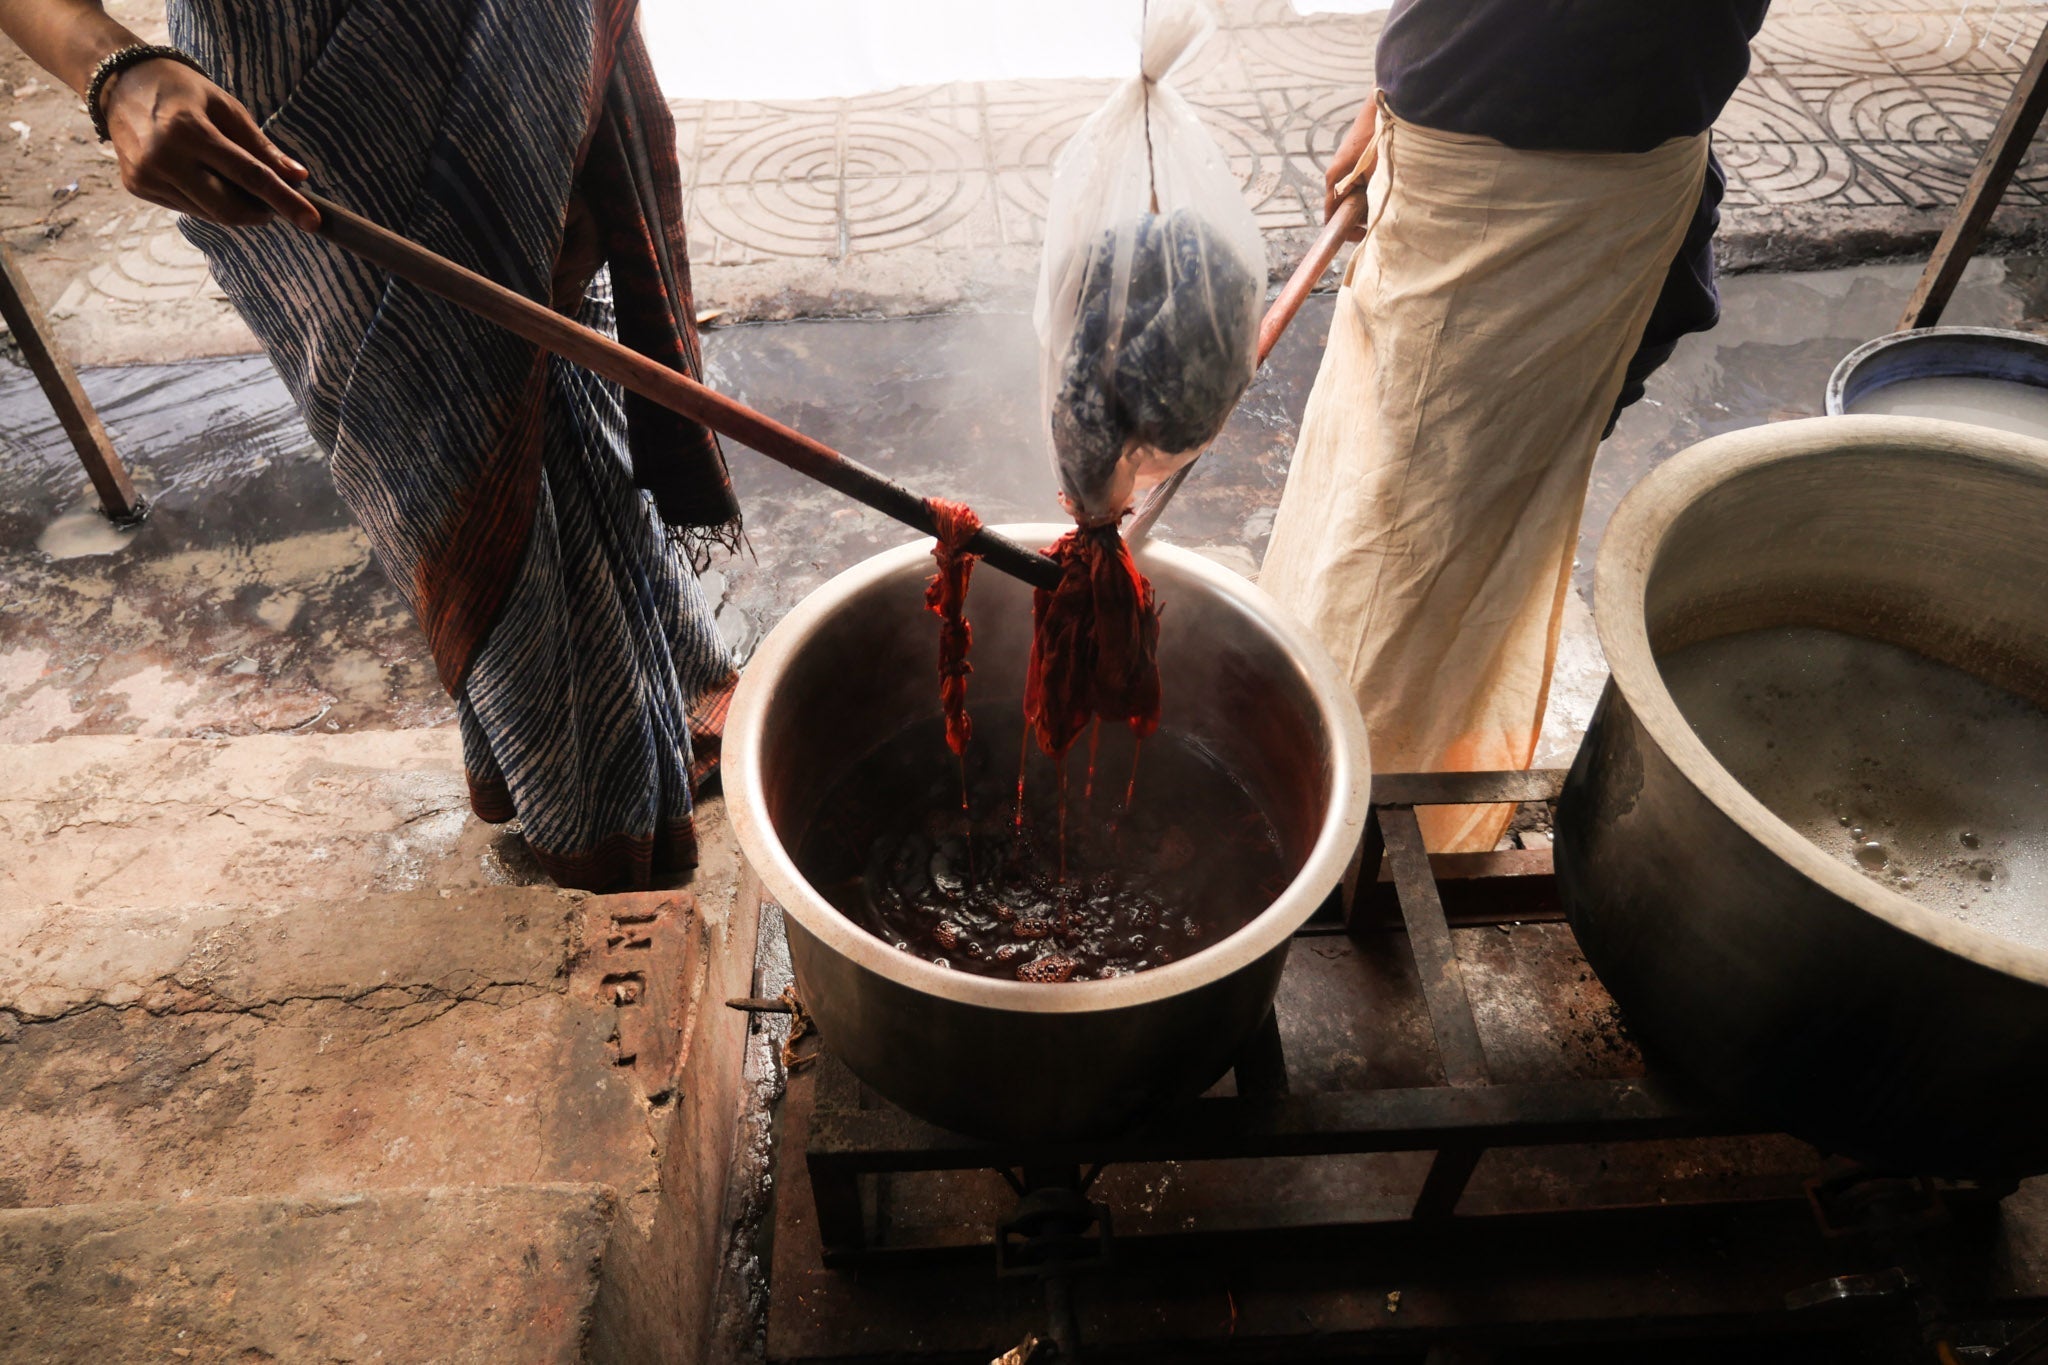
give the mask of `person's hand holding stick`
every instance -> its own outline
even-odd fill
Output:
[[[125,189],[148,202],[228,226],[255,226],[280,215],[308,231],[318,225],[318,213],[295,188],[309,173],[260,130],[244,106],[200,71],[190,57],[171,48],[147,44],[104,12],[97,0],[0,0],[0,29],[17,42],[32,60],[85,99],[97,133],[115,148]]]
[[[1348,195],[1377,130],[1378,91],[1373,91],[1337,146],[1325,173],[1324,221],[1328,222],[1335,215],[1339,205]],[[1363,240],[1365,230],[1362,222],[1347,233],[1344,240],[1355,242]]]

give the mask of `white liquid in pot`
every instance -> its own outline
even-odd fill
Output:
[[[2030,436],[2048,437],[2048,388],[2008,380],[1976,376],[1936,376],[1901,380],[1859,395],[1847,409],[1857,415],[1899,415],[1959,421]]]
[[[1746,632],[1699,643],[1659,658],[1660,671],[1679,708],[1714,757],[1766,807],[1828,853],[1930,908],[2029,946],[2048,947],[2048,713],[1969,674],[1894,646],[1824,629],[1785,628]]]

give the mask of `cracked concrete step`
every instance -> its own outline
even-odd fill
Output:
[[[0,745],[0,912],[39,905],[136,906],[248,898],[257,889],[267,898],[338,899],[414,888],[536,883],[544,879],[517,839],[470,816],[457,731],[441,729],[257,736],[208,740],[76,735],[27,745]]]
[[[0,1211],[0,1364],[9,1365],[151,1362],[368,1361],[495,1365],[570,1365],[583,1360],[617,1201],[603,1184],[555,1183],[427,1189],[316,1197],[204,1198],[168,1203],[126,1202]]]
[[[356,1188],[523,1181],[604,1181],[630,1198],[654,1181],[652,1119],[674,1092],[647,1016],[696,1003],[679,997],[704,973],[702,927],[688,893],[596,898],[544,888],[476,888],[367,897],[345,905],[291,900],[270,907],[52,908],[0,918],[0,1206],[36,1206],[130,1198],[299,1193]]]
[[[87,1204],[108,1200],[330,1195],[335,1191],[540,1181],[599,1182],[615,1189],[620,1209],[589,1336],[593,1361],[697,1361],[723,1242],[723,1184],[734,1144],[746,1019],[721,1005],[750,987],[758,891],[749,899],[719,802],[699,810],[700,867],[686,890],[601,897],[512,883],[538,879],[516,841],[469,815],[456,733],[441,730],[187,740],[81,737],[0,749],[0,1149],[0,1207]]]
[[[598,897],[546,887],[461,886],[365,896],[360,887],[249,903],[0,904],[0,1208],[95,1204],[111,1200],[298,1196],[430,1186],[550,1182],[601,1183],[617,1191],[619,1215],[589,1338],[592,1360],[698,1360],[722,1243],[722,1187],[734,1143],[745,1019],[721,1003],[748,990],[756,925],[718,803],[700,810],[701,865],[689,889]],[[211,873],[246,898],[267,884],[216,858]],[[125,788],[90,798],[121,836]],[[166,816],[165,883],[178,887],[176,820]],[[217,756],[205,753],[192,783],[203,793]],[[205,806],[205,797],[165,799],[180,813]],[[15,1270],[0,1253],[0,1279]]]

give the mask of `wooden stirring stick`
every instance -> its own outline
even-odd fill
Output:
[[[1261,365],[1332,262],[1348,234],[1363,222],[1367,206],[1365,185],[1370,169],[1362,165],[1345,183],[1350,186],[1331,217],[1263,317],[1258,334],[1257,361]],[[1194,458],[1148,492],[1123,535],[1134,546],[1144,540],[1194,467]]]
[[[694,419],[764,455],[927,534],[938,530],[923,498],[873,470],[800,433],[545,306],[512,291],[318,195],[301,191],[322,216],[318,234],[385,270],[458,305],[653,402]],[[984,528],[968,544],[992,567],[1044,589],[1058,586],[1061,570],[1051,559]]]

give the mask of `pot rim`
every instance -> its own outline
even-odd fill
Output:
[[[1762,467],[1839,453],[1847,447],[1929,454],[1986,462],[2048,484],[2048,442],[1966,424],[1926,418],[1842,415],[1780,422],[1717,435],[1687,448],[1650,473],[1624,498],[1606,529],[1596,563],[1594,623],[1616,687],[1637,719],[1683,775],[1725,815],[1789,866],[1838,898],[1890,925],[1978,965],[2048,986],[2048,948],[2031,947],[1956,920],[1866,877],[1820,848],[1771,811],[1718,762],[1691,728],[1665,685],[1648,637],[1647,587],[1659,553],[1675,521],[1706,494]]]
[[[767,634],[746,666],[731,704],[723,744],[727,810],[738,846],[771,897],[805,930],[854,964],[905,988],[965,1005],[1029,1013],[1092,1013],[1132,1008],[1192,992],[1233,975],[1285,944],[1344,877],[1361,841],[1371,793],[1366,729],[1350,688],[1320,645],[1255,584],[1192,551],[1150,540],[1136,550],[1141,561],[1155,560],[1252,610],[1308,678],[1332,741],[1331,801],[1314,845],[1293,880],[1269,906],[1235,933],[1177,962],[1109,980],[1057,983],[1009,981],[941,968],[896,948],[855,925],[808,884],[770,822],[760,767],[754,760],[763,745],[770,700],[801,646],[823,622],[856,596],[928,559],[935,541],[927,537],[875,555],[834,577],[803,600]],[[1026,543],[1051,543],[1070,527],[1051,524],[1012,524],[991,528]]]
[[[1939,341],[1972,338],[1994,342],[2010,350],[2025,351],[2048,366],[2048,340],[2037,334],[2012,329],[1972,326],[1931,326],[1890,333],[1864,342],[1845,355],[1831,373],[1824,394],[1825,413],[1835,416],[1855,415],[1846,411],[1850,383],[1869,361],[1883,353],[1899,349],[1914,350]]]

